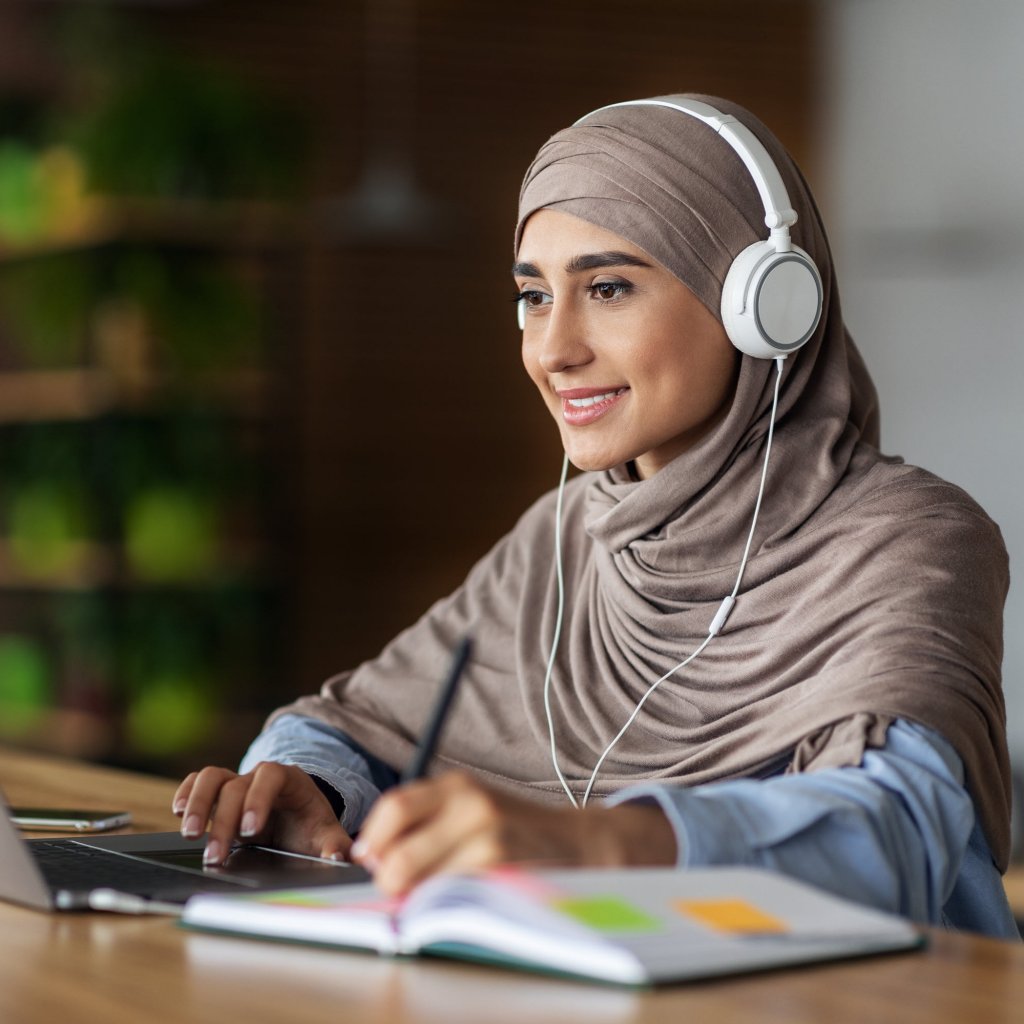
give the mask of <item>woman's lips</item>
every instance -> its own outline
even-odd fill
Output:
[[[557,392],[562,401],[562,413],[565,423],[575,426],[588,425],[604,415],[620,402],[629,389],[623,388],[584,388],[562,390]]]

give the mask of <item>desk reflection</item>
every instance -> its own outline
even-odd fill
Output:
[[[623,1024],[635,1018],[640,996],[637,992],[574,981],[428,959],[390,958],[374,954],[195,934],[186,939],[191,987],[215,998],[224,1014],[237,1014],[254,1000],[265,1009],[265,1001],[284,985],[303,992],[303,998],[350,1019],[370,1022],[412,1020],[426,1024],[477,1024],[508,1021],[519,1023],[586,1021],[596,1024]]]

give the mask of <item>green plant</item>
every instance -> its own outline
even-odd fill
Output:
[[[16,736],[28,731],[38,723],[44,715],[49,704],[51,686],[49,665],[40,645],[34,640],[27,637],[9,634],[0,637],[0,732],[9,736]]]
[[[58,575],[74,567],[79,557],[79,544],[89,536],[91,528],[87,501],[83,492],[53,482],[42,481],[17,488],[8,501],[8,529],[11,552],[26,573],[33,577],[44,578]]]
[[[34,239],[42,233],[46,218],[46,200],[37,172],[36,155],[33,149],[16,140],[0,138],[0,240],[16,244]]]
[[[145,595],[124,607],[120,625],[121,632],[120,655],[124,694],[126,736],[134,748],[156,756],[170,755],[201,743],[214,727],[218,705],[218,683],[213,668],[216,636],[210,627],[210,602],[202,596],[185,601],[176,601],[164,595]]]
[[[153,332],[160,344],[161,356],[169,369],[186,374],[248,362],[258,349],[262,329],[255,296],[218,261],[193,255],[186,260],[175,254],[150,249],[134,248],[117,252],[110,263],[108,297],[136,302],[149,320]]]
[[[170,671],[157,673],[147,678],[131,699],[126,713],[125,728],[128,739],[134,748],[151,756],[167,756],[191,749],[200,744],[209,736],[215,723],[215,707],[211,695],[215,682],[200,671]]]
[[[85,156],[89,185],[99,193],[150,197],[224,199],[284,197],[294,192],[302,147],[297,120],[230,72],[173,55],[148,50],[142,58],[115,66],[93,104],[64,126],[68,137]]]
[[[125,512],[125,547],[129,562],[138,578],[152,582],[183,582],[202,578],[215,568],[219,553],[219,524],[216,505],[198,491],[180,486],[170,486],[165,484],[142,491],[130,502]]]
[[[77,364],[84,354],[90,314],[100,288],[97,260],[84,253],[69,252],[15,262],[0,268],[0,306],[15,339],[31,365],[41,368],[55,368]]]

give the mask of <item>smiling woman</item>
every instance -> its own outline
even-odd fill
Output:
[[[568,459],[585,472],[537,501],[463,583],[370,661],[274,714],[237,772],[211,766],[186,778],[174,799],[186,833],[197,837],[211,818],[210,860],[219,860],[234,836],[260,837],[304,852],[360,859],[386,892],[402,893],[433,872],[477,869],[501,862],[587,864],[759,864],[919,921],[1016,936],[999,877],[1008,856],[1008,768],[999,673],[1007,565],[999,530],[963,491],[880,452],[874,387],[843,321],[826,235],[806,184],[778,141],[748,112],[721,100],[676,96],[600,109],[548,140],[529,169],[521,190],[514,269],[525,365],[559,430]],[[471,630],[476,653],[426,779],[400,783],[452,649]]]

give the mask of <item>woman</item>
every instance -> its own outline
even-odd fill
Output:
[[[207,859],[218,863],[236,835],[366,864],[384,891],[400,894],[433,872],[474,869],[507,860],[570,864],[755,864],[778,869],[859,901],[928,921],[1005,936],[1017,935],[998,876],[1008,857],[1008,764],[999,678],[1007,561],[998,529],[961,490],[879,453],[874,388],[843,325],[826,237],[808,188],[777,140],[741,107],[702,97],[672,97],[598,109],[544,145],[522,184],[514,268],[526,366],[559,428],[567,457],[584,473],[533,506],[465,581],[373,660],[274,714],[237,773],[213,767],[187,777],[174,799],[186,835],[198,836],[211,819]],[[766,212],[773,243],[797,277],[798,301],[764,306],[764,318],[797,316],[780,352],[737,349],[735,283],[726,277],[737,255],[765,238]],[[475,655],[427,780],[395,786],[425,723],[451,650],[472,629]],[[796,215],[790,251],[786,211],[764,196],[776,172]],[[747,145],[726,141],[721,114],[754,132]]]

